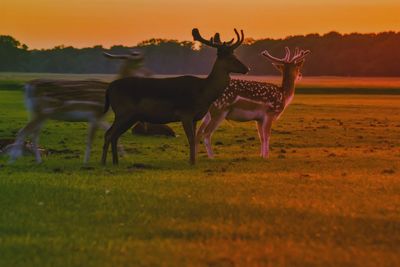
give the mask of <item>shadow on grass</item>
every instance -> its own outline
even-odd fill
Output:
[[[84,164],[82,161],[83,154],[78,150],[69,150],[64,153],[54,153],[43,158],[43,163],[37,164],[33,156],[30,155],[19,158],[13,163],[9,162],[9,157],[6,155],[0,155],[0,172],[11,174],[16,173],[23,173],[36,174],[45,173],[74,174],[97,173],[102,173],[106,174],[110,172],[117,174],[130,173],[137,171],[158,171],[173,170],[177,171],[194,170],[202,170],[203,168],[216,167],[222,164],[229,164],[235,162],[246,161],[249,159],[243,157],[235,158],[229,158],[221,157],[214,159],[209,159],[203,155],[199,156],[195,165],[191,165],[187,156],[181,154],[175,158],[166,158],[164,154],[162,158],[147,157],[147,155],[133,154],[127,157],[121,157],[118,165],[112,165],[110,154],[105,166],[102,165],[98,156],[92,158],[88,164]],[[256,154],[252,160],[262,161]]]

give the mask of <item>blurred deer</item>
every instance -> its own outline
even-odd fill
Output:
[[[103,55],[111,59],[122,59],[123,61],[122,65],[120,66],[118,78],[122,78],[134,76],[135,77],[147,77],[152,75],[152,72],[144,67],[144,59],[143,55],[139,52],[135,51],[130,51],[130,53],[128,54],[111,54],[103,51]]]
[[[268,158],[269,154],[269,142],[272,123],[280,117],[285,109],[291,102],[294,96],[295,90],[295,83],[301,76],[301,71],[306,56],[311,52],[307,50],[300,50],[296,48],[294,56],[290,57],[290,49],[286,47],[286,54],[284,58],[280,59],[270,55],[268,51],[262,52],[262,55],[272,62],[273,66],[279,70],[282,74],[282,82],[280,86],[268,83],[233,79],[222,95],[212,104],[201,125],[197,133],[196,143],[203,139],[206,147],[208,156],[212,159],[214,156],[211,145],[211,136],[224,119],[241,122],[250,121],[256,121],[261,145],[261,157]]]
[[[39,135],[44,122],[50,119],[55,120],[73,122],[89,122],[89,127],[84,163],[88,162],[90,155],[91,145],[97,128],[100,127],[105,130],[109,128],[109,124],[104,119],[104,115],[103,110],[105,93],[108,83],[92,80],[71,81],[67,80],[56,80],[36,79],[25,84],[25,103],[30,116],[30,121],[18,133],[15,142],[7,147],[12,163],[17,158],[21,156],[23,152],[24,141],[28,136],[32,136],[32,149],[37,162],[41,164],[42,160],[38,147]]]

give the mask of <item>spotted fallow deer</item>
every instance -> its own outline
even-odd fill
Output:
[[[213,158],[214,156],[211,145],[211,137],[213,133],[224,119],[243,122],[246,121],[256,121],[261,145],[261,157],[268,158],[269,154],[269,142],[272,123],[280,117],[285,109],[291,102],[294,96],[295,90],[295,83],[301,76],[301,71],[306,55],[311,52],[308,50],[300,50],[296,48],[294,56],[290,58],[290,49],[286,47],[286,54],[284,58],[280,59],[270,55],[268,51],[262,52],[262,55],[269,59],[272,63],[282,74],[282,82],[281,86],[262,82],[232,79],[229,85],[221,96],[211,105],[198,130],[196,140],[197,145],[204,137],[204,142],[209,157]]]
[[[235,28],[237,41],[221,42],[218,34],[209,40],[202,38],[198,30],[193,28],[192,33],[194,40],[199,41],[203,44],[217,49],[217,57],[212,70],[206,79],[193,76],[182,76],[170,78],[143,78],[131,77],[117,80],[111,83],[107,90],[105,112],[111,106],[115,114],[115,118],[112,127],[106,132],[103,149],[102,161],[104,165],[110,143],[112,148],[113,164],[118,164],[118,158],[117,143],[120,136],[133,125],[139,121],[143,122],[158,123],[181,122],[190,146],[190,163],[195,164],[195,142],[196,122],[204,117],[209,107],[216,99],[222,95],[230,80],[229,73],[240,73],[244,74],[248,72],[248,68],[234,56],[234,51],[244,41],[243,30],[240,35]]]

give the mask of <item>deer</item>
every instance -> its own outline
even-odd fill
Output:
[[[295,92],[295,82],[301,78],[301,72],[306,56],[311,52],[308,50],[299,50],[297,47],[293,57],[290,56],[290,49],[285,47],[286,53],[285,57],[281,59],[273,56],[266,50],[260,53],[272,62],[273,66],[281,72],[282,76],[282,82],[280,86],[269,83],[236,79],[232,79],[229,85],[221,96],[217,100],[212,103],[199,128],[196,137],[196,144],[203,140],[206,148],[208,157],[213,159],[214,155],[211,144],[211,137],[220,124],[224,119],[239,122],[256,121],[261,147],[260,156],[266,160],[269,156],[269,143],[271,132],[272,123],[280,118],[287,106],[292,102]]]
[[[237,40],[233,39],[227,42],[221,42],[219,32],[207,41],[202,37],[198,29],[194,28],[192,32],[193,39],[207,46],[217,49],[217,57],[210,73],[206,78],[202,78],[188,75],[168,78],[149,78],[131,77],[115,80],[107,87],[104,113],[111,107],[115,115],[112,126],[105,133],[101,163],[105,166],[108,150],[111,143],[113,165],[118,165],[118,156],[117,145],[119,137],[137,122],[145,122],[161,124],[173,122],[181,122],[189,144],[190,152],[190,164],[195,164],[196,158],[195,138],[197,121],[203,118],[212,103],[222,95],[230,80],[230,73],[238,73],[245,74],[250,70],[234,54],[234,50],[241,45],[244,39],[243,31],[239,32],[234,28]]]
[[[11,162],[14,162],[18,157],[22,156],[24,141],[28,136],[32,136],[32,144],[31,148],[35,157],[37,163],[41,163],[42,159],[38,147],[39,135],[44,122],[50,119],[59,121],[78,122],[89,122],[89,127],[85,154],[84,159],[84,164],[89,161],[91,146],[96,130],[100,127],[107,131],[110,125],[104,120],[104,115],[103,110],[105,93],[108,83],[94,80],[77,80],[73,81],[67,80],[55,80],[37,79],[27,82],[24,87],[25,89],[25,103],[30,116],[30,121],[19,131],[13,144],[9,145],[6,149],[11,158]]]

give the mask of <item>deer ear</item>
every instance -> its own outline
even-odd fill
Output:
[[[279,72],[283,73],[283,64],[273,63],[272,64]]]

